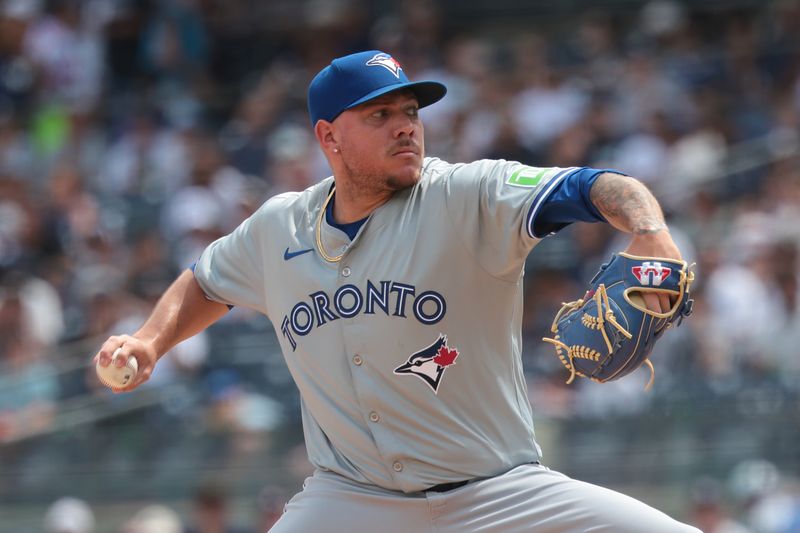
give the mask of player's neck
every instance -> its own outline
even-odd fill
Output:
[[[333,217],[336,222],[340,224],[352,223],[367,217],[376,209],[385,203],[389,201],[394,193],[390,190],[368,194],[363,191],[343,183],[336,182],[336,188],[335,195],[333,199]]]

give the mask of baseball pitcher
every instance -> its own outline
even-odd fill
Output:
[[[546,467],[535,435],[521,362],[522,278],[525,259],[541,239],[576,221],[600,221],[631,234],[630,246],[605,269],[605,278],[556,318],[551,340],[574,378],[615,379],[648,360],[645,348],[687,310],[688,274],[654,197],[635,179],[609,170],[583,168],[539,168],[512,161],[488,160],[454,164],[425,156],[423,126],[417,111],[443,98],[447,89],[435,81],[410,82],[398,60],[380,51],[365,51],[333,60],[309,84],[308,105],[313,130],[334,174],[306,190],[272,197],[233,232],[208,246],[192,269],[185,271],[164,294],[149,318],[136,334],[109,337],[95,357],[104,366],[118,348],[117,366],[134,356],[140,367],[134,382],[117,391],[130,391],[147,379],[158,359],[175,344],[209,326],[234,306],[247,306],[267,315],[275,327],[287,365],[301,393],[302,418],[309,459],[316,469],[271,531],[276,533],[433,532],[449,533],[698,532],[633,498],[565,476]]]

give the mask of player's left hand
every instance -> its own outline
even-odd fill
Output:
[[[680,324],[683,318],[691,314],[693,303],[690,297],[690,287],[695,277],[690,266],[683,259],[666,257],[670,252],[668,246],[661,249],[656,256],[638,255],[655,248],[638,247],[636,243],[604,264],[592,280],[589,289],[582,298],[564,304],[557,314],[551,327],[552,337],[543,340],[555,345],[557,356],[570,371],[569,384],[576,376],[587,377],[599,382],[617,379],[645,364],[651,369],[651,382],[655,372],[649,357],[655,343],[668,328]],[[645,298],[649,294],[655,295],[655,300]],[[658,297],[661,293],[667,296],[663,301]],[[672,306],[668,305],[670,297],[674,302]],[[669,308],[661,312],[662,306]]]
[[[677,246],[673,240],[668,230],[664,230],[650,234],[634,235],[629,245],[624,251],[629,254],[644,257],[659,257],[671,259],[681,260],[682,256]],[[666,294],[644,293],[642,295],[648,309],[655,312],[663,313],[669,311],[674,303],[674,297],[672,302]]]

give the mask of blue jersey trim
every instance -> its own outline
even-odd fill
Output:
[[[535,238],[542,238],[553,234],[574,222],[580,221],[589,222],[608,222],[592,202],[590,196],[591,187],[598,177],[605,172],[626,175],[614,169],[599,169],[583,167],[570,172],[563,173],[555,177],[545,190],[541,192],[532,206],[528,216],[528,234]]]
[[[569,168],[563,170],[559,173],[547,184],[543,190],[538,193],[532,204],[527,217],[527,229],[528,235],[532,238],[542,238],[534,233],[534,222],[539,211],[543,203],[555,189],[565,177],[579,169]]]

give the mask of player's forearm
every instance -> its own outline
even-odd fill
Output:
[[[612,226],[619,230],[636,235],[649,235],[668,230],[659,203],[645,185],[631,177],[610,173],[603,173],[596,179],[590,191],[590,198],[594,205]]]
[[[590,191],[590,198],[595,206],[612,226],[621,231],[632,234],[632,239],[625,251],[631,254],[641,256],[681,259],[681,254],[669,232],[659,203],[646,186],[634,178],[605,172],[596,179]]]
[[[185,270],[173,283],[161,297],[145,323],[133,336],[152,345],[159,358],[179,342],[200,332],[215,322],[227,312],[227,306],[207,299],[190,270]]]

